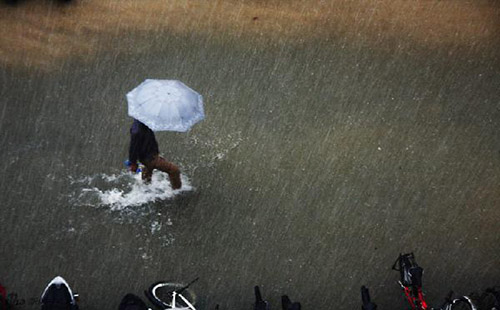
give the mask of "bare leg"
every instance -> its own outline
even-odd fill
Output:
[[[161,156],[157,156],[152,162],[153,162],[154,168],[164,172],[168,173],[172,188],[175,189],[173,190],[178,189],[182,187],[182,184],[180,176],[180,169],[174,164],[168,161],[162,157]]]
[[[144,163],[144,167],[143,167],[141,176],[143,181],[147,184],[149,184],[151,181],[152,175],[154,168],[153,161],[148,161],[150,162]]]

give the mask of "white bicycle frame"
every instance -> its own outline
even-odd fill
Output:
[[[171,308],[173,310],[196,310],[196,309],[182,294],[178,294],[178,293],[174,291],[172,294],[173,295],[172,299]],[[181,301],[185,302],[188,307],[177,308],[176,305],[176,297],[178,296],[183,300]]]

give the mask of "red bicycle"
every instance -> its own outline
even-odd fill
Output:
[[[406,254],[400,254],[398,258],[393,265],[392,269],[400,272],[400,279],[399,283],[403,290],[406,298],[410,305],[412,310],[428,310],[428,305],[424,298],[422,287],[422,280],[423,268],[417,264],[413,253],[408,253]]]

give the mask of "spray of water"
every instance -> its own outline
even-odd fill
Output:
[[[134,174],[124,171],[118,174],[100,174],[93,176],[87,176],[72,181],[73,184],[79,184],[80,192],[77,196],[77,204],[84,205],[92,205],[109,207],[111,211],[117,211],[126,210],[127,208],[139,206],[154,202],[165,200],[172,198],[180,193],[193,190],[188,178],[182,174],[181,177],[183,185],[181,189],[173,190],[169,181],[168,174],[157,171],[153,174],[152,180],[150,184],[145,184],[141,179],[140,174]]]

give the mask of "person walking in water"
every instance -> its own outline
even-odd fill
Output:
[[[139,161],[145,166],[142,172],[142,178],[146,183],[150,183],[154,168],[167,173],[169,177],[172,189],[176,190],[181,188],[182,184],[180,176],[180,170],[177,166],[160,156],[159,155],[159,151],[158,144],[155,138],[154,132],[148,127],[136,119],[135,118],[130,130],[131,138],[129,150],[130,171],[137,172],[138,166],[137,162]]]

